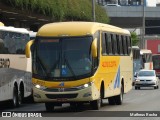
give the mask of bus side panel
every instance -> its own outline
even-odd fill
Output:
[[[104,97],[108,97],[116,95],[120,93],[120,86],[115,85],[116,82],[116,84],[119,83],[120,79],[118,79],[118,78],[117,74],[118,76],[119,67],[120,57],[118,56],[101,56],[100,65],[96,75],[100,79],[99,82],[99,89],[100,89],[102,81],[104,81],[104,87],[105,91],[104,89],[105,92]],[[120,76],[120,73],[119,74]]]
[[[120,69],[121,73],[121,78],[123,78],[124,82],[124,93],[126,93],[132,89],[132,85],[133,73],[133,64],[132,57],[126,56],[121,56],[120,67],[121,71]]]
[[[26,60],[25,55],[6,55],[2,54],[0,58],[7,59],[9,60],[9,64],[7,63],[8,66],[5,65],[1,66],[0,71],[1,76],[2,76],[0,80],[0,101],[8,100],[13,98],[13,89],[15,82],[17,85],[19,90],[20,86],[19,86],[21,82],[22,82],[24,86],[24,97],[31,95],[32,86],[31,85],[31,68],[28,68],[28,71],[26,71],[27,69],[27,59]],[[31,64],[28,65],[29,66],[31,66]],[[2,64],[4,64],[3,62]]]

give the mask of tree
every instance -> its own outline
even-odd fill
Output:
[[[44,14],[42,15],[47,16],[51,18],[52,22],[65,21],[92,21],[92,1],[90,0],[1,0],[0,2],[4,3],[9,6],[14,7],[15,9],[37,13]],[[103,8],[96,3],[95,5],[96,13],[96,21],[98,22],[105,23],[109,23],[109,18],[104,8]]]
[[[139,39],[136,33],[135,32],[131,32],[132,45],[133,46],[134,46],[138,45],[139,41]]]

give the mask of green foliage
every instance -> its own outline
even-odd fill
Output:
[[[71,21],[69,20],[78,21],[92,21],[92,0],[1,0],[2,2],[15,8],[17,8],[21,10],[28,10],[30,11],[39,13],[51,17],[53,21]],[[97,4],[95,9],[96,11],[96,20],[97,22],[108,23],[109,21],[108,17],[105,10]]]
[[[132,45],[133,46],[134,46],[138,45],[139,41],[139,39],[136,33],[135,32],[131,32]]]

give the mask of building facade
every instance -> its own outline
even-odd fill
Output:
[[[143,2],[145,6],[152,7],[156,7],[156,3],[157,5],[159,1],[155,0],[97,0],[98,3],[102,5],[111,4],[118,4],[122,6],[127,6],[125,5],[130,6],[136,6],[143,5]]]

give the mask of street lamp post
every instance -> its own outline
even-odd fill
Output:
[[[92,12],[93,22],[97,21],[96,20],[95,13],[95,0],[92,0]]]
[[[143,13],[142,20],[143,18],[142,23],[142,35],[141,48],[144,49],[145,47],[145,0],[143,0],[143,6],[142,15]]]

